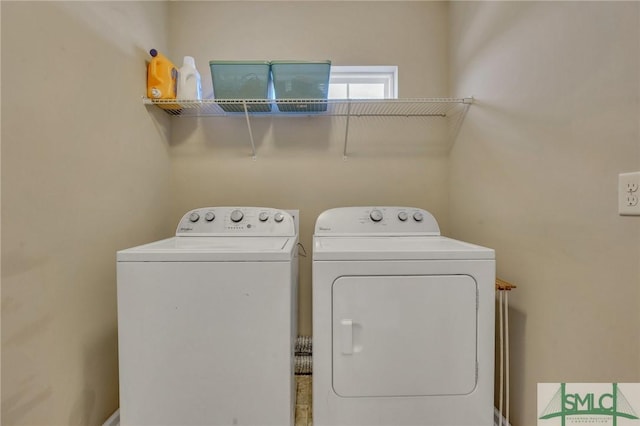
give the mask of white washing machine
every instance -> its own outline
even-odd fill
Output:
[[[346,207],[326,211],[318,217],[315,228],[313,254],[313,426],[405,426],[492,426],[494,413],[494,321],[495,257],[494,250],[440,236],[439,226],[431,213],[421,209],[394,207]]]
[[[298,238],[292,215],[285,211],[268,208],[233,207],[217,207],[191,210],[180,220],[175,237],[117,252],[117,271],[120,387],[120,425],[199,425],[293,425],[295,405],[294,351],[297,321]]]

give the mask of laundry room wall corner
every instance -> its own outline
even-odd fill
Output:
[[[640,222],[637,217],[622,217],[617,212],[617,179],[620,172],[640,170],[640,2],[451,2],[451,63],[453,95],[472,93],[476,98],[451,153],[450,207],[453,236],[496,249],[497,275],[519,286],[510,296],[511,342],[511,412],[514,426],[536,425],[536,384],[540,382],[640,382],[640,309]]]

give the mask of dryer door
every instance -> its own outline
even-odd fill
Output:
[[[333,389],[341,397],[379,397],[445,395],[458,395],[471,393],[476,386],[477,344],[477,283],[470,275],[426,275],[422,276],[341,276],[333,283]]]

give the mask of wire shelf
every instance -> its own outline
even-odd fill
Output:
[[[278,100],[252,99],[217,99],[195,100],[155,100],[143,98],[144,105],[153,105],[163,110],[170,115],[180,117],[245,117],[253,156],[256,159],[255,143],[250,119],[257,117],[306,117],[315,116],[346,117],[343,158],[347,159],[347,147],[349,136],[349,123],[351,117],[428,117],[445,118],[449,123],[449,140],[454,141],[468,108],[475,100],[471,97],[467,98],[423,98],[401,99],[338,99],[316,100],[294,99]]]
[[[403,99],[339,99],[317,100],[292,99],[280,100],[238,99],[208,99],[199,101],[189,100],[155,100],[144,98],[144,104],[157,106],[170,115],[183,117],[204,116],[234,116],[249,114],[253,117],[266,116],[341,116],[364,117],[368,116],[393,117],[446,117],[454,112],[458,112],[467,105],[473,103],[473,98],[425,98]]]

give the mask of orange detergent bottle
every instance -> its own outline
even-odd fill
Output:
[[[178,71],[176,67],[170,60],[155,49],[151,49],[150,54],[152,58],[148,66],[147,81],[147,97],[154,100],[163,99],[176,99]]]

